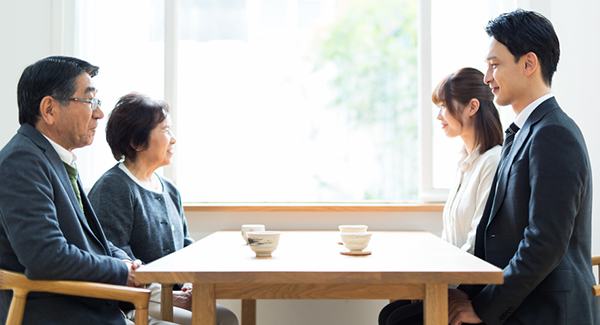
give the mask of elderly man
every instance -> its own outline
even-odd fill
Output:
[[[98,73],[98,67],[75,58],[57,56],[43,59],[26,68],[18,82],[18,98],[20,130],[0,152],[0,268],[24,273],[31,280],[78,280],[123,285],[134,285],[135,281],[133,270],[140,265],[140,261],[131,261],[125,253],[111,244],[106,238],[83,190],[77,174],[73,149],[92,144],[98,121],[103,115],[92,79]],[[42,293],[29,293],[23,324],[127,324],[123,314],[115,301]],[[6,319],[11,298],[10,291],[0,291],[0,323]]]

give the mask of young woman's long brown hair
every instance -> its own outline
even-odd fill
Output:
[[[484,74],[478,70],[473,68],[463,68],[444,78],[437,86],[432,94],[432,101],[437,105],[443,103],[446,107],[451,115],[462,124],[461,113],[468,103],[474,98],[478,100],[480,104],[479,109],[476,114],[475,127],[475,147],[480,146],[480,153],[483,153],[496,145],[502,145],[503,139],[503,132],[498,111],[493,102],[494,96],[489,86],[483,82]],[[455,107],[454,102],[455,101],[462,107]]]

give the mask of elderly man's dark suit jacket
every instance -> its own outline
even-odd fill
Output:
[[[0,268],[24,273],[29,279],[66,280],[76,280],[125,285],[128,277],[128,267],[119,259],[127,259],[127,255],[107,241],[85,194],[81,191],[85,214],[81,210],[64,166],[56,151],[42,134],[29,124],[23,124],[18,132],[0,152]],[[126,324],[116,302],[110,301],[40,293],[30,293],[26,304],[24,324]],[[5,321],[12,293],[0,290],[0,323]]]
[[[475,255],[503,269],[504,273],[504,284],[481,287],[460,287],[470,294],[475,311],[486,324],[569,324],[600,324],[599,300],[592,295],[591,288],[595,282],[592,271],[591,256],[592,180],[587,150],[583,137],[578,127],[561,109],[553,97],[538,106],[529,117],[517,135],[505,166],[497,177],[498,183],[497,190],[492,187],[481,222],[477,230]]]

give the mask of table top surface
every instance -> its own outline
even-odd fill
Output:
[[[469,283],[474,284],[503,283],[502,270],[447,243],[431,233],[423,231],[371,231],[372,237],[365,251],[371,251],[372,255],[362,256],[352,256],[340,255],[341,251],[349,251],[342,245],[338,245],[341,240],[339,231],[282,231],[277,249],[272,253],[272,257],[256,257],[254,252],[245,243],[239,231],[218,231],[187,247],[142,267],[136,271],[136,278],[142,283],[157,282],[169,283],[192,282],[231,283],[429,283]]]

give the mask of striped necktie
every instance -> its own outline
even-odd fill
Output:
[[[516,134],[519,130],[520,129],[516,124],[512,123],[511,124],[507,130],[506,128],[505,134],[506,134],[501,154],[501,162],[500,167],[498,170],[498,174],[502,170],[506,161],[514,140]]]
[[[521,129],[512,122],[508,129],[506,129],[505,134],[506,134],[501,154],[500,166],[497,170],[497,176],[496,174],[497,179],[495,184],[493,184],[494,198],[492,203],[492,207],[491,211],[494,211],[494,207],[496,202],[496,197],[498,190],[499,177],[500,173],[503,168],[506,161],[514,140],[516,133]]]

